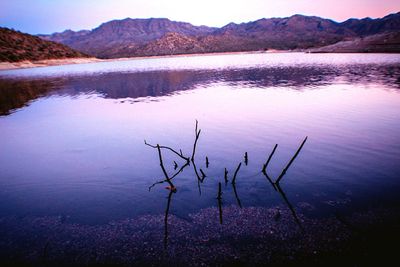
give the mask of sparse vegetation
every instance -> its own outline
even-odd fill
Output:
[[[28,60],[30,61],[50,59],[75,58],[80,57],[89,57],[81,52],[78,52],[64,45],[50,41],[44,40],[38,37],[16,31],[6,28],[0,28],[0,62],[15,62]]]

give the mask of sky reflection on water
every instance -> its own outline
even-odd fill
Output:
[[[207,171],[208,178],[204,184],[202,197],[198,196],[196,179],[193,173],[185,171],[177,178],[178,193],[174,197],[170,212],[184,217],[198,209],[217,205],[215,199],[218,182],[223,181],[224,166],[233,172],[246,151],[249,155],[249,166],[243,166],[237,179],[237,188],[243,206],[269,206],[281,203],[280,197],[276,195],[261,173],[262,166],[275,143],[280,144],[271,164],[271,175],[276,176],[292,155],[305,136],[309,136],[307,143],[282,182],[283,189],[295,207],[307,201],[312,207],[315,215],[327,213],[337,209],[352,210],[378,204],[387,205],[398,203],[400,146],[400,97],[399,93],[400,55],[279,55],[253,54],[249,55],[189,57],[114,62],[113,71],[87,73],[87,69],[102,69],[105,63],[94,66],[71,66],[0,73],[0,146],[3,150],[0,154],[0,215],[69,215],[72,221],[97,223],[149,213],[163,213],[166,191],[163,185],[156,187],[149,193],[147,187],[162,177],[156,151],[144,145],[143,140],[173,146],[189,153],[193,144],[195,118],[202,130],[198,146],[198,166]],[[237,203],[231,187],[225,187],[224,204]],[[151,68],[126,70],[127,66],[140,62],[139,66],[156,65]],[[174,159],[167,155],[168,170],[172,172]],[[205,156],[210,159],[210,167],[205,169]]]

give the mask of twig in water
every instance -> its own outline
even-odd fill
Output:
[[[218,193],[217,197],[219,209],[219,216],[220,224],[224,223],[223,222],[222,219],[222,195],[221,182],[219,182],[218,189]]]
[[[206,175],[200,167],[200,171],[202,175],[202,180],[201,178],[202,182],[206,176]]]
[[[167,204],[165,212],[164,223],[164,249],[166,249],[168,244],[168,218],[170,207],[171,202],[172,198],[172,194],[175,193],[175,192],[171,190],[169,193],[168,197]]]
[[[242,163],[240,162],[238,166],[235,171],[232,181],[232,184],[235,184],[236,180],[236,177],[238,172],[240,168]]]
[[[167,182],[167,180],[160,180],[162,181],[158,181],[154,183],[150,186],[149,186],[148,190],[151,191],[151,190],[155,185],[165,183],[163,182]]]
[[[266,169],[272,157],[275,152],[278,145],[279,144],[275,144],[275,145],[266,162],[263,166],[262,172],[265,174],[266,173]]]
[[[144,140],[145,145],[146,145],[153,148],[157,148],[158,146],[162,149],[166,149],[171,151],[181,158],[185,160],[185,161],[189,161],[189,158],[184,156],[182,152],[182,150],[180,150],[180,153],[179,153],[170,147],[166,146],[161,146],[157,144],[158,145],[152,145],[146,142],[148,141]]]
[[[201,128],[199,131],[198,128],[198,122],[196,119],[195,134],[195,141],[193,147],[191,159],[192,163],[194,160],[195,154],[197,143],[198,140],[201,132]]]
[[[210,167],[209,166],[209,160],[207,156],[206,157],[206,168]]]
[[[200,177],[199,172],[198,174],[197,168],[195,162],[195,155],[197,144],[201,131],[201,130],[202,129],[198,130],[198,122],[196,119],[195,134],[195,141],[194,141],[192,153],[191,160],[195,174],[198,180],[199,195],[200,194],[201,196],[201,191],[200,182],[204,182],[203,181],[205,177],[204,173],[200,170],[202,173],[203,177]]]
[[[235,197],[240,208],[242,208],[242,205],[239,197],[237,192],[236,185],[235,183],[232,183],[232,186],[234,191]]]
[[[275,183],[278,184],[279,184],[280,181],[286,173],[290,166],[293,162],[301,150],[306,141],[308,137],[305,137],[305,138],[296,152],[284,169],[282,171]]]
[[[182,172],[184,168],[186,168],[189,164],[189,162],[186,162],[185,164],[181,166],[181,167],[174,175],[169,178],[169,180],[171,180],[177,176],[178,174]],[[153,183],[149,188],[149,192],[155,185],[165,183],[163,182],[168,182],[168,180],[166,179]]]
[[[176,191],[176,189],[172,182],[171,181],[165,169],[162,158],[161,149],[159,145],[160,144],[157,144],[157,148],[159,156],[160,166],[163,172],[167,182],[168,182],[170,186],[170,190],[172,191]]]
[[[224,171],[224,175],[225,187],[227,185],[228,181],[228,175],[227,177],[228,173],[228,171],[225,167]]]
[[[301,221],[300,221],[294,208],[286,196],[286,195],[278,183],[277,182],[276,187],[277,191],[279,192],[283,199],[286,204],[291,212],[292,215],[295,221],[298,225],[300,228],[300,229],[304,230],[302,226]]]
[[[174,161],[174,169],[175,171],[178,167],[178,163],[177,165],[176,161]]]
[[[276,186],[275,184],[269,176],[266,171],[264,171],[262,172],[269,182],[274,189],[276,192],[277,190]]]
[[[197,180],[199,194],[201,197],[201,190],[200,179]]]
[[[203,180],[200,176],[197,169],[195,162],[196,161],[192,161],[193,168],[196,176],[198,180],[202,182]]]
[[[248,164],[248,154],[246,151],[244,157],[244,162],[247,167]]]

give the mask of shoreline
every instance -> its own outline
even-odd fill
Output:
[[[81,64],[99,62],[103,61],[103,60],[96,58],[67,58],[63,59],[50,59],[34,61],[30,61],[10,62],[0,62],[0,70],[11,70],[18,69],[33,68],[40,67],[57,66],[75,64]]]
[[[226,52],[202,53],[183,54],[167,55],[145,56],[130,57],[118,58],[102,59],[94,57],[86,58],[74,58],[54,59],[50,59],[34,61],[6,62],[0,62],[0,71],[43,67],[82,64],[102,62],[124,61],[135,60],[152,59],[163,58],[186,57],[209,56],[227,55],[248,54],[266,54],[289,53],[319,54],[354,54],[375,54],[372,52],[367,53],[357,52],[328,52],[300,50],[274,50],[272,49],[267,51],[248,51]],[[398,54],[396,53],[392,53],[377,53],[380,54]]]
[[[291,53],[296,51],[276,50],[269,51],[250,51],[228,52],[204,53],[183,54],[171,55],[147,56],[129,57],[121,58],[101,59],[93,57],[89,58],[76,58],[54,59],[50,59],[34,61],[7,62],[0,62],[0,71],[5,70],[10,70],[32,68],[42,67],[57,66],[79,64],[119,61],[137,60],[157,58],[185,57],[200,56],[226,55],[245,54],[274,53]]]

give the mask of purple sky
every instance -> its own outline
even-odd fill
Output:
[[[77,30],[94,28],[104,22],[115,19],[122,19],[127,17],[136,18],[165,17],[173,20],[189,22],[195,25],[222,26],[232,22],[237,23],[272,17],[286,17],[295,14],[313,15],[332,19],[340,22],[349,18],[380,17],[400,11],[400,0],[204,0],[200,1],[180,0],[34,0],[0,0],[0,26],[12,28],[33,34],[58,32],[67,29]]]

